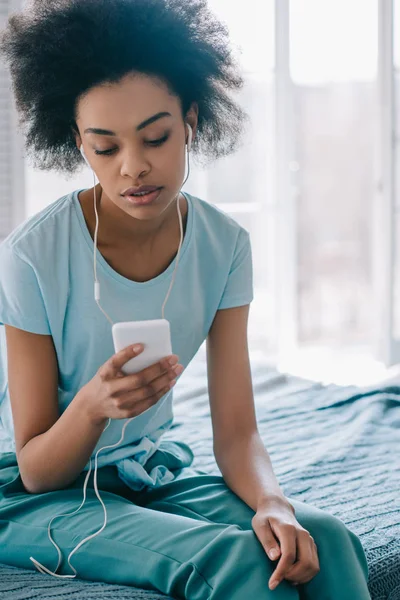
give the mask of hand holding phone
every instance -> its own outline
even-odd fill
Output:
[[[134,374],[124,375],[122,371],[124,366],[140,357],[143,352],[143,348],[135,349],[129,345],[111,357],[105,364],[101,366],[94,378],[81,390],[89,416],[94,424],[105,425],[108,419],[123,419],[135,417],[144,412],[154,405],[176,385],[176,378],[182,374],[184,367],[178,364],[179,358],[175,355],[166,356],[160,361]]]

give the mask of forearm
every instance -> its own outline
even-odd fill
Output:
[[[229,444],[214,450],[215,458],[227,485],[233,491],[249,506],[255,511],[266,501],[274,497],[286,499],[274,473],[271,461],[258,432],[252,435],[236,439]]]
[[[79,475],[88,462],[107,423],[107,419],[102,422],[94,422],[87,412],[83,388],[73,400],[64,412],[50,429],[44,433],[30,440],[24,447],[19,456],[19,466],[22,480],[28,492],[37,494],[64,488],[73,482]]]

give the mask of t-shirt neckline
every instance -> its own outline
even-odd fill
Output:
[[[142,289],[161,283],[171,275],[172,275],[176,265],[177,255],[167,268],[159,275],[145,282],[136,282],[125,277],[113,269],[104,258],[97,248],[97,265],[105,271],[107,275],[111,276],[112,278],[128,287]],[[73,191],[73,203],[84,238],[93,256],[94,243],[87,226],[82,208],[79,199],[79,194],[88,188],[83,188]],[[188,204],[188,208],[187,223],[179,261],[180,267],[185,254],[191,238],[193,228],[194,214],[193,203],[190,194],[182,191],[181,193],[185,196]]]

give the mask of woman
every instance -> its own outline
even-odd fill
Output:
[[[0,246],[0,322],[4,324],[3,387],[0,477],[0,562],[59,575],[72,572],[65,563],[59,573],[48,535],[50,518],[76,512],[76,516],[54,520],[53,533],[63,552],[69,552],[93,531],[97,533],[74,554],[72,568],[81,578],[153,589],[177,598],[222,600],[265,599],[363,600],[368,598],[366,558],[359,539],[335,517],[283,495],[257,430],[247,344],[247,320],[253,293],[249,234],[229,217],[201,199],[180,192],[185,176],[187,149],[214,160],[235,150],[246,116],[228,94],[244,84],[230,50],[226,30],[209,11],[204,0],[37,0],[23,13],[10,16],[1,49],[9,63],[20,119],[27,126],[26,143],[38,168],[75,173],[85,158],[100,182],[93,189],[72,191],[18,227]],[[215,458],[223,476],[211,476],[192,468],[193,454],[187,444],[162,441],[162,433],[172,425],[172,387],[206,338]],[[170,321],[174,354],[136,375],[123,375],[122,366],[142,351],[132,347],[114,354],[109,315],[119,321],[157,319],[175,274],[165,316]],[[98,486],[107,509],[108,525],[98,532],[101,509],[92,486],[82,510],[76,511],[95,451],[107,447],[99,457]],[[99,222],[96,254],[102,288],[101,305],[93,299],[93,244],[97,227],[96,210]],[[122,425],[132,419],[120,444]]]

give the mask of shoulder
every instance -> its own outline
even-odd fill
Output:
[[[229,248],[233,253],[243,247],[250,245],[250,237],[249,232],[227,213],[222,210],[221,205],[219,207],[196,196],[189,194],[195,216],[194,234],[197,238],[207,242],[216,252],[218,248],[223,249],[225,255],[229,252]]]
[[[44,335],[50,335],[50,327],[48,313],[50,307],[58,301],[57,294],[54,296],[54,290],[61,291],[60,278],[65,272],[59,258],[65,254],[66,245],[70,243],[69,221],[71,208],[72,193],[59,199],[19,225],[0,245],[0,322],[29,332]]]
[[[57,240],[59,229],[64,227],[71,211],[75,192],[72,192],[58,199],[34,215],[27,219],[19,225],[4,239],[0,245],[0,256],[3,260],[6,257],[18,257],[29,262],[32,260],[38,250],[40,256],[43,258],[43,252],[49,253],[49,244],[50,240]]]

